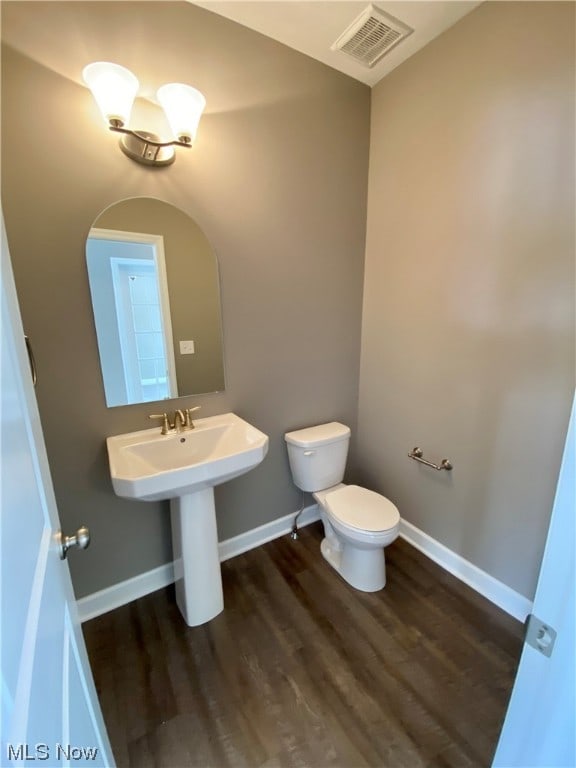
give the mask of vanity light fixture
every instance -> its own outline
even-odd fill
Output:
[[[127,128],[132,107],[139,85],[137,78],[127,69],[117,64],[106,62],[95,62],[86,66],[83,71],[83,79],[90,89],[110,130],[124,134],[120,141],[121,150],[132,159],[145,165],[162,166],[171,164],[175,159],[174,146],[191,147],[196,135],[198,124],[206,103],[204,96],[196,89],[188,85],[177,83],[163,85],[157,92],[157,97],[165,112],[172,131],[177,138],[167,142],[160,141],[158,135],[142,130],[134,130]]]

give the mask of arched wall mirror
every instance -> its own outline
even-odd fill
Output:
[[[152,198],[130,198],[111,205],[96,218],[87,238],[86,257],[106,402],[109,407],[222,391],[225,385],[224,374],[218,264],[207,238],[199,227],[187,214],[168,203]]]

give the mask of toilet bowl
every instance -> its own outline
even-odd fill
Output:
[[[386,578],[384,548],[395,540],[399,532],[400,516],[395,505],[382,495],[356,485],[342,484],[350,436],[349,428],[337,422],[317,426],[291,432],[285,435],[292,474],[295,484],[303,490],[310,491],[319,505],[325,536],[321,544],[321,553],[328,563],[354,588],[368,592],[378,591],[385,586]]]

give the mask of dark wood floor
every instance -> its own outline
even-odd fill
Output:
[[[188,628],[181,618],[171,589],[162,590],[84,624],[84,632],[106,723],[118,765],[218,768],[361,767],[490,766],[521,651],[521,626],[401,540],[386,548],[388,586],[379,593],[365,594],[348,587],[320,556],[321,527],[317,523],[303,530],[297,543],[287,536],[222,564],[226,609],[220,616],[202,627]]]

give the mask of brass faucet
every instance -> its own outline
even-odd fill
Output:
[[[177,409],[174,413],[174,422],[173,420],[174,429],[178,432],[182,431],[186,429],[186,417],[181,409]]]
[[[161,434],[166,435],[175,432],[179,432],[191,430],[195,428],[191,415],[191,413],[200,409],[200,405],[189,409],[176,409],[172,419],[169,418],[167,413],[149,415],[148,419],[162,419],[162,425]]]

